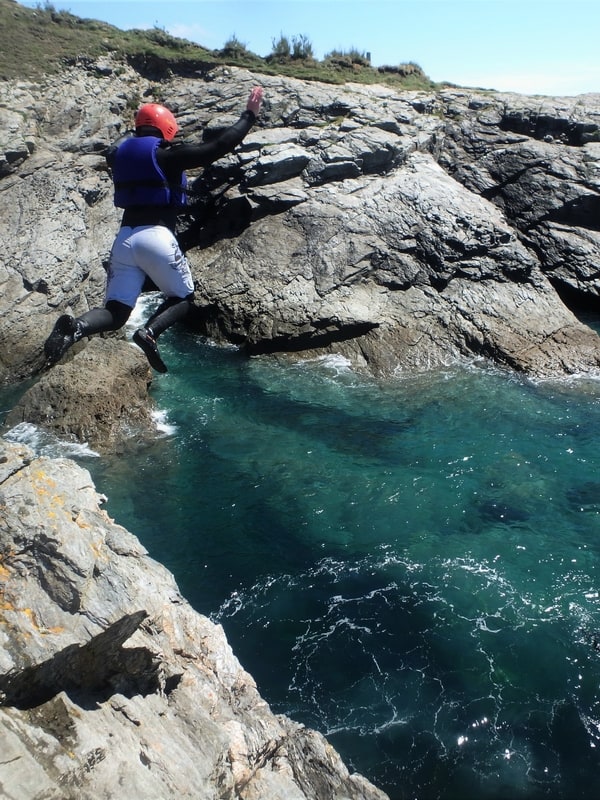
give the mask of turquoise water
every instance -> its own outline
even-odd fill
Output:
[[[596,798],[600,752],[600,383],[587,380],[538,384],[477,366],[399,380],[384,386],[352,373],[339,358],[299,364],[245,358],[233,350],[213,347],[191,334],[169,333],[161,341],[171,372],[155,379],[152,392],[173,430],[156,444],[129,459],[81,459],[108,498],[108,512],[138,536],[151,553],[174,573],[183,594],[197,609],[223,625],[236,654],[272,708],[325,733],[347,763],[397,799]]]

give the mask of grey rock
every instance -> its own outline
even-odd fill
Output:
[[[7,416],[6,426],[9,430],[23,423],[33,424],[56,435],[61,440],[83,442],[99,453],[118,453],[131,448],[140,440],[146,441],[159,436],[148,397],[148,388],[152,379],[150,367],[139,349],[133,345],[113,338],[96,337],[86,346],[79,342],[62,362],[41,376],[23,395]]]
[[[294,144],[288,144],[274,147],[258,157],[253,165],[246,173],[246,180],[249,186],[278,183],[300,175],[308,164],[310,159],[304,149]]]
[[[600,235],[597,222],[600,150],[600,97],[544,98],[451,89],[435,92],[398,92],[385,86],[332,86],[218,67],[203,78],[166,78],[159,89],[179,117],[184,136],[200,136],[235,121],[253,84],[263,83],[266,98],[260,120],[238,150],[203,173],[202,197],[179,231],[198,285],[199,312],[192,322],[201,333],[247,347],[250,352],[333,351],[346,353],[361,367],[379,375],[481,358],[539,377],[599,372],[598,337],[565,306],[565,301],[583,307],[597,302],[599,287]],[[130,125],[133,98],[152,97],[153,85],[130,68],[110,69],[110,58],[100,63],[75,67],[45,85],[6,81],[0,88],[0,230],[5,245],[0,261],[0,382],[7,383],[35,375],[45,331],[61,311],[80,313],[102,302],[105,266],[118,221],[102,150]]]
[[[27,448],[0,440],[0,723],[2,796],[8,800],[126,798],[244,798],[248,800],[385,800],[386,796],[360,775],[350,774],[338,755],[321,735],[272,712],[230,649],[221,627],[194,611],[181,596],[171,574],[151,558],[134,537],[108,517],[88,473],[67,459],[35,458]]]
[[[115,452],[156,436],[147,389],[152,377],[143,356],[119,336],[79,343],[61,364],[40,376],[43,343],[59,313],[80,313],[103,302],[105,267],[118,220],[102,150],[129,126],[135,98],[168,99],[186,136],[200,136],[236,120],[252,85],[262,83],[267,95],[261,118],[239,149],[203,174],[204,193],[180,230],[197,283],[198,312],[191,321],[198,331],[254,352],[343,352],[358,367],[382,376],[480,358],[536,377],[599,372],[599,339],[563,303],[596,304],[599,292],[600,96],[535,98],[458,90],[399,93],[385,86],[328,86],[219,67],[203,78],[168,78],[154,97],[155,84],[105,57],[95,65],[80,65],[45,83],[0,83],[0,384],[35,378],[8,418],[8,428],[31,422],[59,435]],[[135,537],[108,518],[88,474],[69,461],[37,458],[22,445],[0,441],[0,734],[2,741],[2,791],[7,798],[179,797],[343,800],[385,797],[364,779],[350,773],[323,737],[271,712],[233,655],[221,629],[188,607],[168,572],[150,558]]]

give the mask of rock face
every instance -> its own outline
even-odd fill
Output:
[[[359,775],[350,775],[337,754],[319,734],[271,712],[229,648],[222,629],[191,609],[180,595],[171,574],[149,557],[136,538],[106,516],[88,473],[68,460],[37,458],[25,447],[0,441],[0,740],[2,744],[0,783],[5,800],[26,800],[40,797],[85,800],[100,798],[240,798],[244,800],[385,800],[386,796]]]
[[[263,83],[267,99],[259,122],[236,152],[197,177],[190,213],[183,219],[180,233],[197,282],[198,311],[191,323],[213,338],[246,346],[250,353],[323,349],[342,352],[377,375],[431,367],[463,358],[485,357],[501,365],[538,376],[598,372],[598,336],[575,318],[563,302],[594,307],[599,295],[600,95],[550,100],[449,89],[435,93],[397,92],[383,86],[329,86],[220,68],[196,79],[169,77],[158,88],[127,67],[107,64],[75,68],[45,85],[7,82],[0,87],[0,229],[4,245],[0,263],[0,381],[7,383],[36,373],[43,341],[59,311],[81,312],[102,302],[104,268],[118,221],[102,151],[130,122],[138,98],[166,100],[177,114],[185,137],[203,136],[237,119],[252,84]]]
[[[7,416],[6,426],[12,428],[22,423],[34,424],[64,440],[83,442],[99,453],[117,453],[132,448],[138,440],[146,441],[157,434],[148,399],[148,388],[152,379],[149,365],[139,349],[122,341],[96,337],[87,346],[77,345],[72,358],[42,375],[29,389]]]
[[[599,337],[566,307],[596,308],[600,291],[600,97],[545,99],[447,89],[436,93],[399,93],[381,86],[334,87],[220,68],[196,78],[168,77],[158,86],[125,65],[106,63],[75,67],[44,84],[0,83],[0,385],[29,380],[30,386],[7,420],[10,427],[24,421],[112,452],[154,435],[148,387],[152,377],[142,355],[118,337],[81,342],[51,372],[40,375],[43,343],[60,312],[80,313],[103,302],[105,268],[119,220],[102,151],[128,127],[140,99],[168,102],[187,137],[207,135],[238,118],[252,85],[263,83],[267,99],[259,122],[236,152],[193,179],[194,199],[178,231],[196,278],[197,308],[189,324],[218,341],[239,344],[251,353],[335,351],[379,377],[478,357],[537,377],[599,372]],[[35,458],[26,448],[0,440],[0,785],[6,798],[188,797],[256,800],[373,800],[385,796],[359,776],[351,775],[323,737],[271,712],[231,652],[222,630],[188,607],[167,571],[151,560],[135,538],[105,515],[88,474],[69,461]]]

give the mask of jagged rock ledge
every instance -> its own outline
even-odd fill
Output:
[[[137,539],[107,516],[89,474],[70,460],[38,458],[26,446],[0,440],[0,786],[5,800],[128,798],[169,798],[271,800],[385,800],[386,795],[358,774],[350,774],[337,753],[320,734],[270,711],[249,674],[244,671],[230,649],[222,629],[194,610],[182,597],[171,574],[149,556]]]
[[[167,76],[159,85],[108,57],[100,70],[92,64],[75,66],[44,83],[9,81],[0,84],[0,285],[0,384],[37,375],[42,362],[42,344],[59,312],[80,313],[103,302],[104,268],[119,221],[103,151],[132,121],[132,110],[141,98],[167,101],[176,112],[185,137],[200,138],[236,120],[252,84],[263,83],[266,99],[257,124],[236,151],[193,179],[194,201],[178,232],[196,279],[198,312],[191,322],[201,334],[246,347],[250,353],[303,351],[340,352],[371,374],[386,376],[482,357],[510,369],[538,377],[600,373],[599,338],[569,308],[596,307],[600,293],[600,94],[574,98],[541,98],[453,88],[435,92],[399,92],[387,86],[333,86],[221,67],[194,77]]]

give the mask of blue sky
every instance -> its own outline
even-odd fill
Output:
[[[600,91],[600,4],[599,0],[165,0],[161,3],[145,0],[52,0],[51,5],[79,16],[102,20],[124,29],[158,27],[212,49],[220,49],[233,35],[256,55],[267,56],[280,36],[306,36],[319,60],[333,50],[369,52],[374,66],[415,61],[432,80],[529,94],[570,95]],[[22,6],[45,6],[40,0],[21,0]]]

